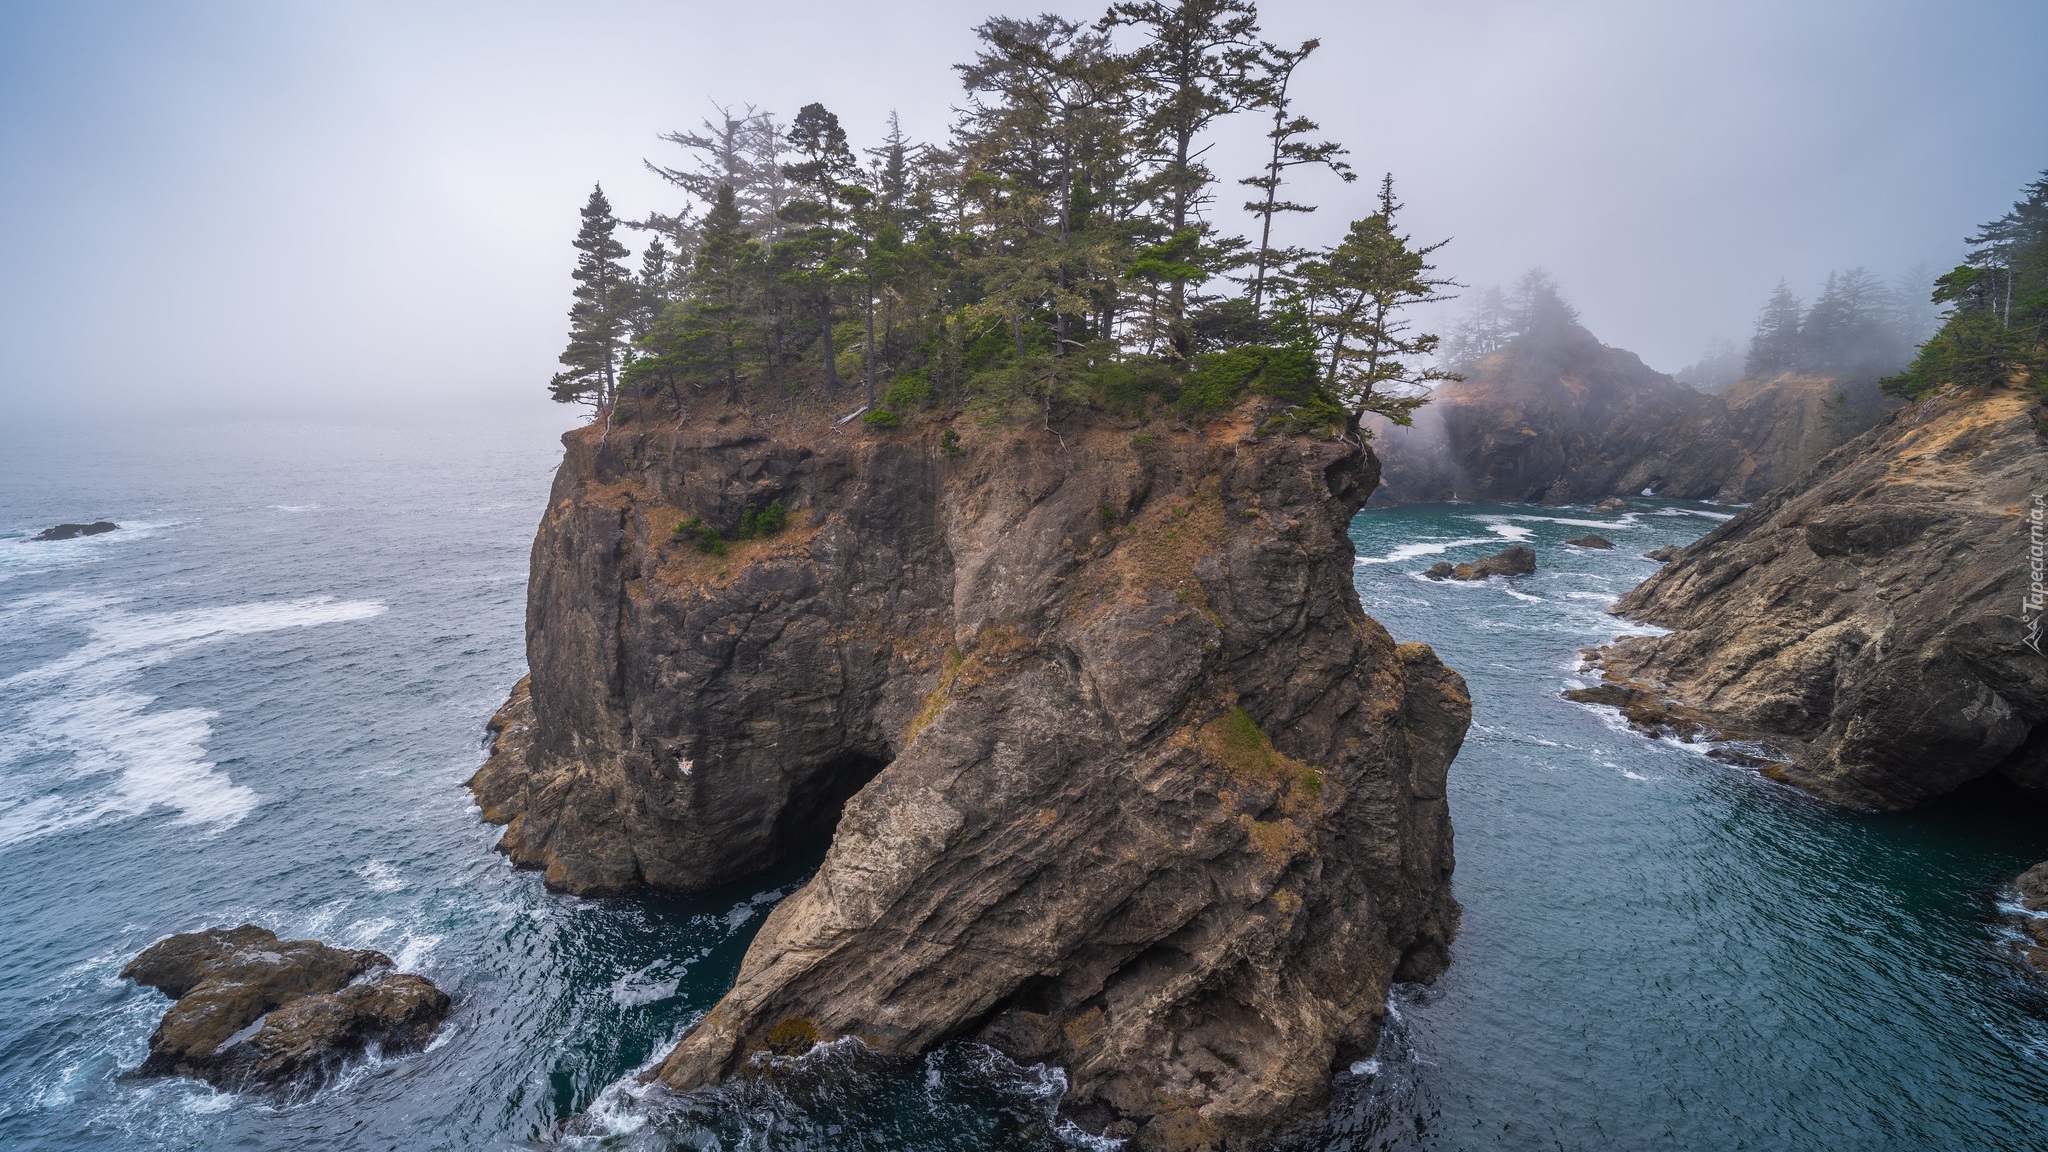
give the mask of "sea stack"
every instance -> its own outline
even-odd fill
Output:
[[[832,838],[819,873],[768,917],[730,991],[658,1067],[674,1090],[709,1087],[794,1038],[855,1036],[877,1049],[911,1053],[963,1035],[1067,1070],[1069,1115],[1149,1149],[1215,1148],[1301,1116],[1325,1099],[1334,1069],[1373,1050],[1391,982],[1434,978],[1456,924],[1445,775],[1470,720],[1464,683],[1423,644],[1397,644],[1358,604],[1347,524],[1377,482],[1376,459],[1356,442],[1270,433],[1265,402],[1250,399],[1203,427],[1143,428],[1096,413],[1004,427],[923,418],[895,430],[812,415],[731,410],[726,417],[573,431],[531,556],[528,680],[498,716],[493,755],[471,782],[487,819],[506,824],[502,850],[572,893],[703,889],[763,868],[819,835]]]

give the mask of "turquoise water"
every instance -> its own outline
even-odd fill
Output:
[[[838,1046],[753,1085],[659,1109],[636,1101],[629,1080],[722,992],[767,909],[804,879],[816,856],[704,898],[589,901],[554,895],[502,862],[460,784],[481,760],[481,726],[520,671],[526,554],[559,450],[543,421],[476,425],[198,424],[0,435],[0,1013],[0,1147],[12,1149],[427,1148],[1070,1149],[1095,1144],[1057,1121],[1058,1070],[1016,1067],[973,1045],[896,1061]],[[1904,817],[1835,814],[1692,751],[1646,741],[1559,697],[1581,648],[1614,633],[1602,605],[1653,568],[1636,553],[1704,532],[1725,509],[1662,505],[1627,519],[1531,508],[1432,507],[1367,513],[1356,522],[1361,596],[1399,638],[1429,640],[1473,685],[1476,724],[1451,777],[1465,920],[1450,973],[1433,989],[1397,993],[1397,1022],[1377,1058],[1341,1075],[1329,1123],[1293,1143],[1330,1148],[2019,1147],[2035,1145],[2048,1115],[2048,1004],[2014,966],[1994,919],[1998,883],[2048,851],[2037,813],[1994,798]],[[164,933],[242,921],[386,952],[452,991],[457,1009],[427,1052],[362,1062],[316,1094],[297,1098],[229,1095],[189,1081],[132,1079],[164,1000],[117,978],[124,961]],[[1537,576],[1475,585],[1430,584],[1413,575],[1434,559],[1478,556],[1525,535],[1542,557]],[[113,535],[44,545],[24,538],[52,522],[102,517],[127,525]],[[1561,546],[1591,520],[1624,547],[1602,555]]]

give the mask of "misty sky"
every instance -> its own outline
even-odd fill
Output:
[[[892,107],[916,137],[941,136],[960,93],[950,66],[972,54],[971,26],[988,13],[1096,15],[1100,4],[824,3],[519,4],[33,3],[0,2],[0,418],[163,411],[318,410],[539,404],[562,341],[577,207],[600,179],[623,217],[677,207],[676,195],[641,169],[641,157],[672,158],[656,134],[695,123],[717,98],[789,113],[815,99],[838,111],[859,144],[872,143]],[[1888,276],[1923,261],[1946,267],[1976,224],[2003,211],[2048,160],[2048,5],[2036,0],[1582,1],[1446,0],[1342,3],[1267,3],[1268,38],[1325,41],[1299,82],[1303,105],[1369,174],[1392,170],[1419,240],[1454,236],[1441,267],[1478,286],[1546,266],[1597,334],[1670,372],[1693,360],[1715,336],[1745,339],[1762,298],[1782,274],[1807,297],[1831,268],[1863,264]],[[1371,180],[1301,190],[1322,206],[1289,240],[1331,238],[1369,203]],[[1214,154],[1228,178],[1248,173],[1259,127],[1244,121]],[[1227,228],[1246,227],[1232,186],[1213,213]]]

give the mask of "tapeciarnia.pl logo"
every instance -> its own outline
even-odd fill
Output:
[[[2030,573],[2029,588],[2023,604],[2023,620],[2026,634],[2023,643],[2037,654],[2041,654],[2044,605],[2044,573],[2048,573],[2048,543],[2044,543],[2044,530],[2048,530],[2048,505],[2041,494],[2034,494],[2028,519],[2030,542],[2028,557]]]

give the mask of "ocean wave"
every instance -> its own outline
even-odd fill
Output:
[[[36,627],[83,627],[88,640],[63,656],[1,680],[14,712],[0,754],[0,846],[7,846],[88,825],[136,816],[160,808],[175,811],[175,824],[201,826],[211,835],[241,821],[258,803],[256,791],[232,781],[206,755],[215,712],[201,707],[154,710],[155,699],[134,686],[142,672],[200,648],[259,633],[368,619],[385,611],[382,603],[315,598],[152,613],[127,611],[115,600],[58,594],[20,600],[0,613],[12,621],[25,618]]]
[[[1425,555],[1436,555],[1455,547],[1495,543],[1498,537],[1467,537],[1451,539],[1419,541],[1399,546],[1384,556],[1358,558],[1355,563],[1360,566],[1376,564],[1401,562]]]

